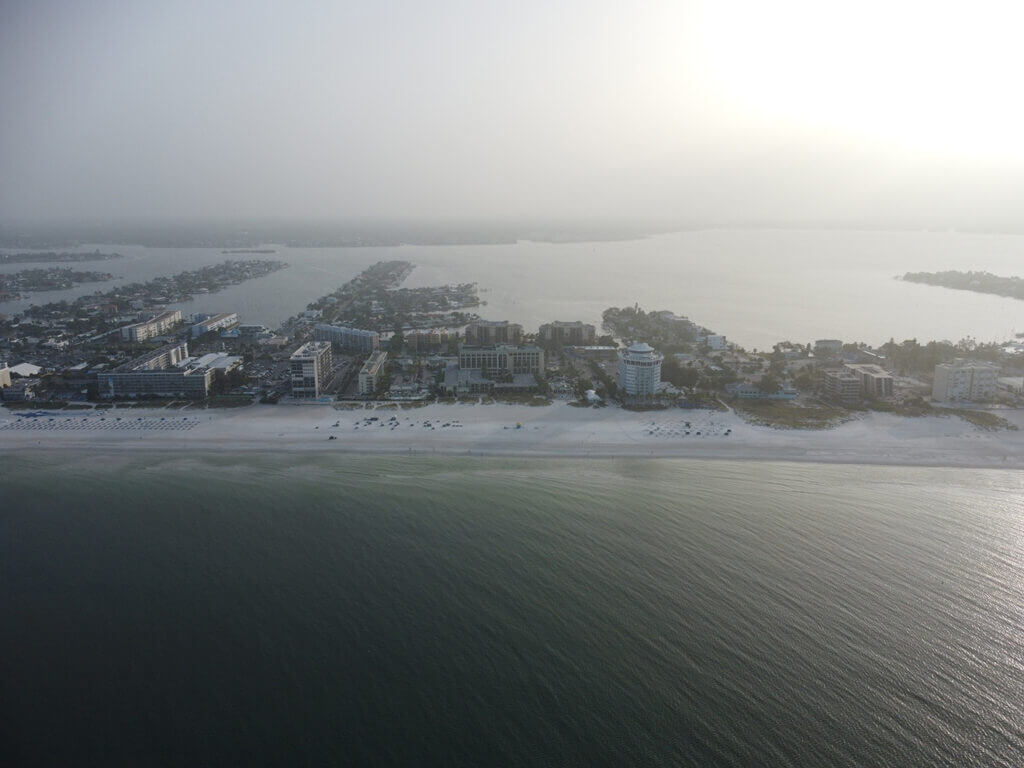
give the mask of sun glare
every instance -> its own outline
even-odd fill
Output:
[[[772,4],[740,1],[712,3],[704,10],[703,52],[712,84],[729,107],[765,121],[890,145],[895,149],[962,157],[999,155],[1021,159],[1019,137],[1024,124],[1024,110],[1015,92],[1024,54],[1015,38],[1024,18],[1022,7],[1005,3],[950,4],[915,2],[843,4],[793,0]]]

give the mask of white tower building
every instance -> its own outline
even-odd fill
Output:
[[[626,394],[632,396],[648,396],[656,393],[661,379],[661,368],[664,356],[645,343],[640,342],[630,345],[627,350],[619,352],[619,387]]]

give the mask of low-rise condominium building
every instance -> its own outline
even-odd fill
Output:
[[[141,342],[163,335],[182,322],[182,316],[180,310],[168,310],[155,314],[141,314],[139,322],[121,328],[121,336],[124,341]]]
[[[860,378],[860,396],[876,399],[891,397],[894,391],[894,379],[891,373],[876,364],[845,364],[844,369]]]
[[[835,402],[845,405],[852,405],[857,403],[861,396],[861,377],[845,368],[823,370],[822,377],[824,389],[827,396]]]
[[[314,340],[330,342],[341,349],[367,353],[375,351],[379,348],[380,337],[377,332],[327,324],[318,324],[314,329]]]
[[[189,358],[187,344],[172,344],[141,356],[109,372],[99,372],[97,376],[98,394],[103,398],[174,397],[204,398],[208,396],[217,369],[208,364],[211,360]],[[213,355],[218,359],[225,356]]]
[[[237,313],[220,313],[200,319],[195,324],[191,326],[190,332],[193,339],[211,331],[227,329],[232,327],[238,324],[238,317]]]

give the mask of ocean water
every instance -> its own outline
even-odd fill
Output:
[[[510,245],[355,248],[278,248],[276,257],[292,264],[290,269],[176,306],[186,312],[238,311],[244,321],[276,326],[380,259],[406,259],[418,265],[406,284],[411,287],[456,282],[478,282],[487,305],[478,311],[486,318],[519,321],[530,331],[553,319],[577,319],[599,324],[604,308],[638,303],[645,309],[667,309],[683,314],[749,348],[769,349],[780,340],[808,343],[822,337],[881,344],[890,338],[947,339],[955,342],[968,335],[982,341],[1003,341],[1024,330],[1024,301],[908,283],[893,278],[908,271],[985,270],[1004,275],[1019,275],[1024,236],[946,232],[886,232],[818,230],[707,230],[668,234],[635,241],[558,244],[523,242]],[[121,279],[113,283],[140,281],[225,260],[220,249],[165,249],[128,246],[88,245],[122,253],[128,258],[101,264]],[[67,299],[108,286],[86,285],[69,291],[37,294],[25,301],[0,304],[0,311],[11,314],[31,303]],[[0,270],[10,271],[22,265],[3,265]]]
[[[47,453],[1,459],[0,500],[0,765],[501,765],[1018,766],[1024,764],[1024,476],[1017,472],[745,462],[437,459],[287,456],[68,456]]]

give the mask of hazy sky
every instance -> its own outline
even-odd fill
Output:
[[[671,2],[538,1],[197,2],[0,0],[0,218],[41,217],[199,216],[333,218],[362,217],[654,217],[678,220],[898,220],[1024,226],[1024,115],[1019,84],[1024,48],[1017,40],[1024,18],[1016,3],[747,1]]]

